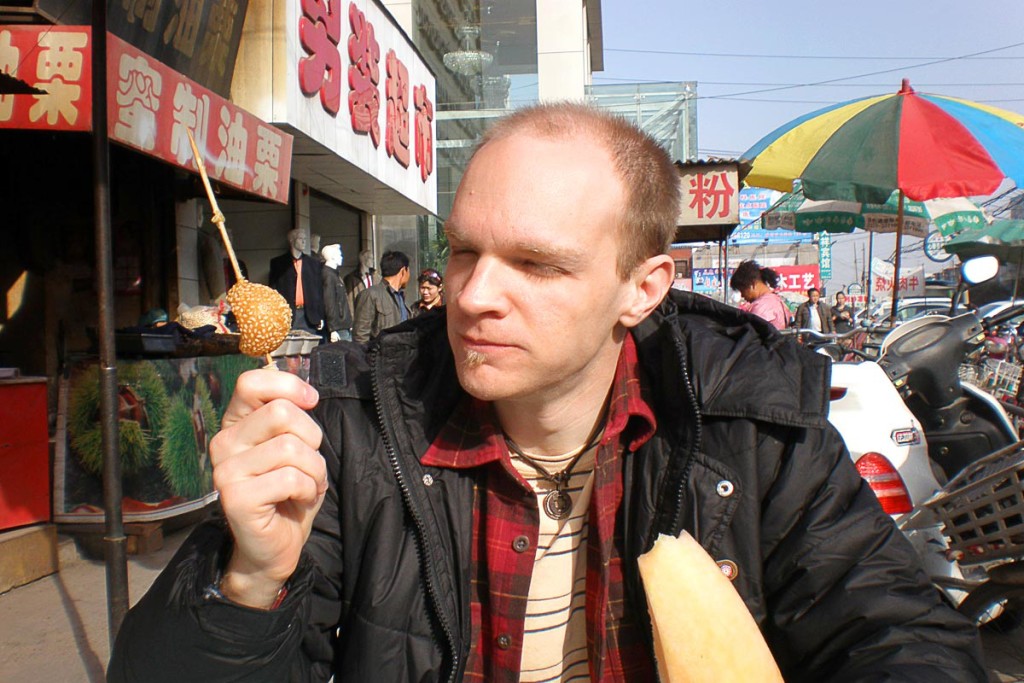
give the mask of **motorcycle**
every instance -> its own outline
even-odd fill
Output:
[[[887,333],[880,345],[877,358],[855,363],[834,362],[829,419],[844,438],[858,471],[918,551],[930,576],[952,604],[972,606],[979,600],[966,601],[974,590],[990,579],[988,563],[969,561],[969,555],[954,552],[945,521],[928,507],[937,495],[947,494],[964,484],[958,476],[989,456],[1019,443],[1019,434],[1004,405],[992,395],[960,377],[961,364],[977,364],[984,354],[987,331],[1024,312],[1024,305],[983,320],[972,311],[951,317],[931,315],[909,321]],[[985,258],[966,261],[961,272],[966,283],[975,284],[995,276],[999,263]]]

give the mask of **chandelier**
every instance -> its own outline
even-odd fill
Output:
[[[443,55],[443,62],[446,67],[455,73],[470,76],[482,73],[493,61],[493,55],[485,51],[474,49],[473,42],[479,37],[480,27],[471,25],[461,25],[455,29],[456,35],[462,43],[462,48],[456,51],[450,52]]]

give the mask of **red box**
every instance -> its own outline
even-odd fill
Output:
[[[47,384],[45,378],[23,378],[0,381],[0,531],[51,520],[51,496],[47,415]]]

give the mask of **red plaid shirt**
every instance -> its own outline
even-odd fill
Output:
[[[491,404],[467,398],[455,411],[421,460],[425,465],[448,468],[479,468],[474,498],[471,592],[472,646],[465,673],[465,681],[518,682],[526,609],[538,538],[539,514],[536,494],[513,466]],[[623,450],[636,451],[656,430],[655,416],[641,394],[636,348],[630,335],[626,335],[613,382],[606,429],[597,451],[588,521],[586,585],[586,617],[590,680],[598,682],[655,681],[654,665],[644,640],[645,619],[631,612],[624,599],[623,577],[616,520],[623,493],[621,470]]]

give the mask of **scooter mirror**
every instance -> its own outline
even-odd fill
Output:
[[[962,278],[968,285],[975,285],[992,279],[997,275],[999,268],[999,260],[994,256],[978,256],[967,260],[963,262],[960,269]]]

